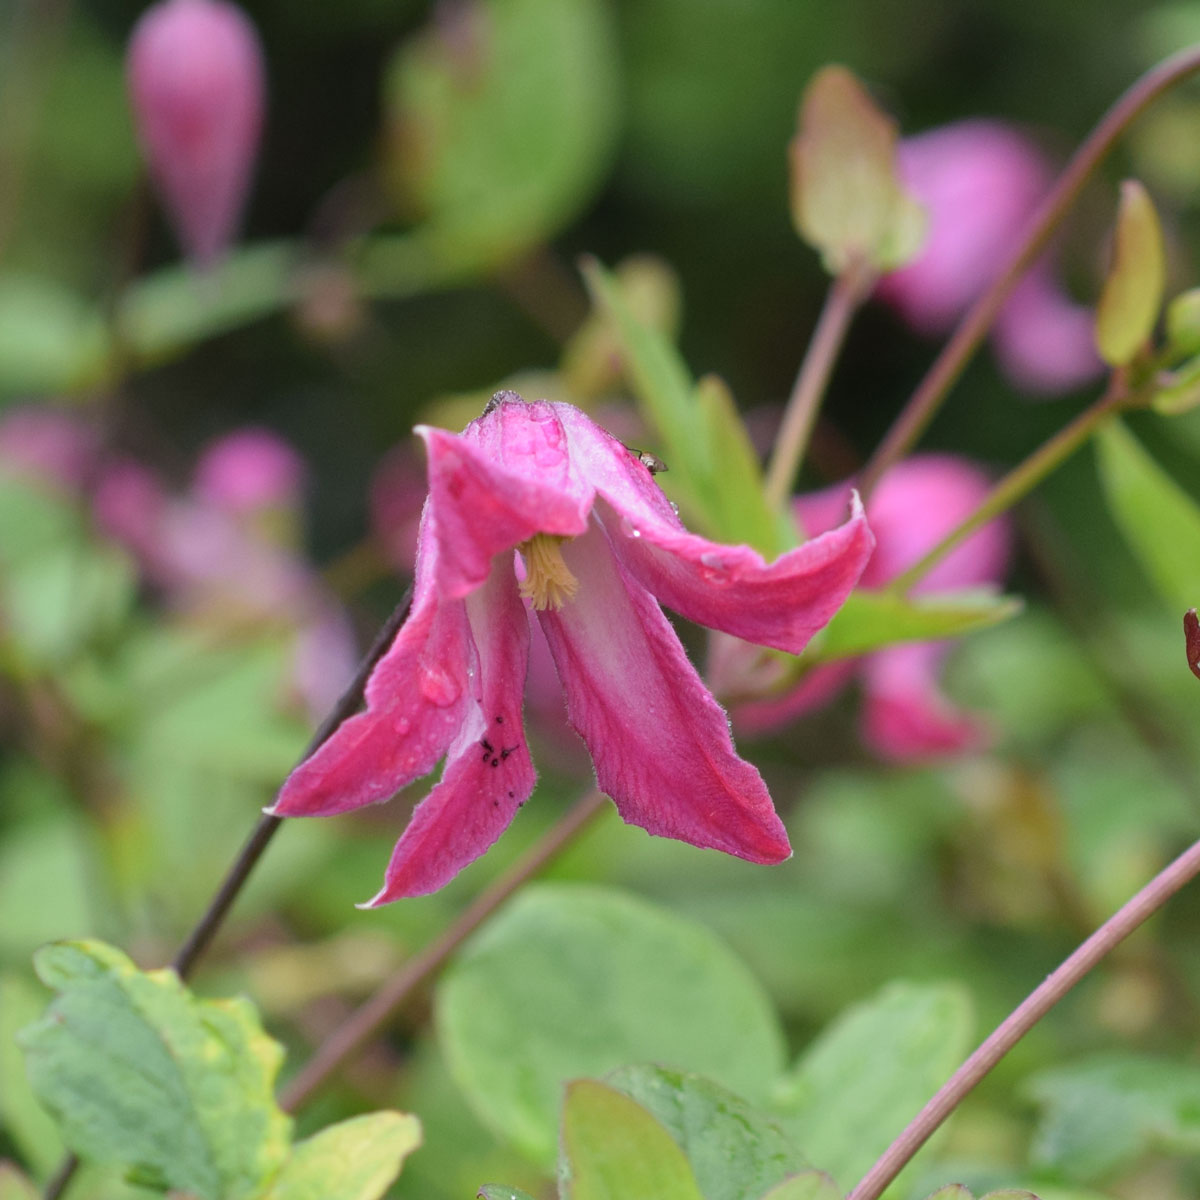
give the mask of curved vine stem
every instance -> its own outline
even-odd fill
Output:
[[[908,453],[922,434],[990,328],[998,312],[1026,270],[1034,263],[1079,195],[1088,178],[1133,121],[1162,94],[1200,70],[1200,46],[1193,46],[1167,58],[1139,78],[1113,105],[1081,145],[1029,223],[1023,236],[993,283],[969,309],[865,467],[859,485],[865,499],[883,475],[898,460]]]

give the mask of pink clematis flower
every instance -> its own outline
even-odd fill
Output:
[[[940,690],[938,678],[950,642],[893,645],[856,661],[840,662],[816,669],[795,690],[779,698],[746,701],[734,709],[735,727],[746,732],[771,732],[830,701],[856,674],[861,677],[864,694],[862,738],[881,758],[897,761],[918,761],[976,749],[987,743],[987,731],[977,717],[957,710]],[[882,587],[923,556],[979,505],[990,487],[986,475],[974,464],[951,455],[919,454],[897,465],[885,476],[870,501],[868,515],[878,545],[862,577],[863,587]],[[920,594],[996,584],[1002,578],[1009,554],[1010,529],[1002,517],[983,527],[944,558],[914,590]],[[811,533],[831,527],[850,490],[846,484],[796,499],[796,514]]]
[[[1051,183],[1051,166],[1024,133],[1001,122],[977,119],[950,124],[901,141],[898,153],[902,177],[929,214],[927,239],[916,259],[881,279],[876,295],[895,308],[913,329],[927,336],[942,336],[993,281]],[[1058,283],[1050,256],[1038,262],[1006,302],[992,337],[1000,367],[1020,390],[1033,394],[1052,394],[1074,389],[1095,378],[1103,369],[1094,347],[1092,311],[1073,302]]]
[[[736,755],[725,714],[701,681],[654,597],[687,618],[762,644],[798,653],[836,611],[859,577],[874,544],[857,501],[847,523],[768,564],[750,547],[720,545],[685,531],[645,464],[571,404],[524,400],[509,391],[498,394],[461,435],[419,426],[428,454],[429,493],[420,534],[412,612],[366,685],[366,710],[354,716],[287,780],[272,811],[280,816],[331,815],[383,800],[447,759],[442,778],[417,808],[393,855],[374,905],[436,890],[494,843],[536,782],[521,718],[529,648],[528,604],[543,629],[566,697],[570,719],[591,753],[599,786],[612,797],[624,819],[654,833],[763,863],[781,862],[791,849],[758,770]]]

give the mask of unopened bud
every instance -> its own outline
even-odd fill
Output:
[[[185,254],[200,267],[217,259],[232,240],[247,193],[261,131],[265,91],[263,58],[257,32],[243,12],[225,0],[165,0],[146,11],[131,35],[127,57],[127,83],[137,131],[152,176]]]

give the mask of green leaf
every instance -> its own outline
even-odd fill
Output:
[[[289,242],[267,242],[234,250],[220,263],[202,277],[185,265],[167,267],[136,282],[123,293],[117,313],[123,344],[144,365],[164,361],[195,344],[281,310],[293,301],[297,248]]]
[[[1189,412],[1200,404],[1200,355],[1185,362],[1170,372],[1163,372],[1156,378],[1151,404],[1155,411],[1165,416],[1175,416]]]
[[[706,376],[699,381],[694,392],[700,434],[712,449],[713,472],[706,490],[717,540],[735,544],[745,542],[769,558],[799,543],[795,522],[787,515],[777,516],[768,505],[763,490],[763,478],[759,460],[727,386],[716,376]]]
[[[809,1170],[800,1173],[783,1182],[761,1196],[759,1200],[841,1200],[842,1194],[830,1176],[823,1171]]]
[[[1171,608],[1180,614],[1200,602],[1200,508],[1182,488],[1174,482],[1121,423],[1111,422],[1097,434],[1097,443],[1101,478],[1112,515],[1135,556],[1140,560],[1150,581]]]
[[[657,1066],[641,1065],[620,1068],[606,1076],[605,1082],[634,1099],[658,1119],[684,1152],[706,1200],[738,1200],[768,1188],[807,1165],[803,1156],[777,1121],[754,1109],[737,1095],[701,1076]]]
[[[1200,1067],[1185,1061],[1129,1056],[1111,1056],[1086,1061],[1070,1067],[1041,1072],[1030,1079],[1027,1091],[1043,1111],[1030,1155],[1035,1163],[1050,1166],[1077,1182],[1101,1181],[1128,1167],[1148,1152],[1191,1154],[1200,1153]]]
[[[0,274],[0,395],[61,393],[102,379],[110,350],[101,312],[61,286],[41,277],[16,273]]]
[[[564,1081],[582,1075],[598,1076],[627,1063],[654,1061],[707,1075],[754,1102],[763,1100],[782,1067],[783,1045],[778,1020],[761,988],[738,959],[705,928],[672,913],[608,889],[577,885],[545,885],[526,889],[470,943],[445,978],[437,997],[438,1022],[451,1071],[481,1119],[537,1162],[554,1162],[558,1108]]]
[[[897,131],[894,121],[879,109],[857,79],[841,65],[824,67],[811,80],[801,101],[797,133],[790,146],[792,214],[799,234],[820,253],[828,273],[837,275],[860,263],[882,271],[895,269],[917,253],[924,235],[925,214],[901,185],[896,156]]]
[[[1149,340],[1161,308],[1165,281],[1165,259],[1161,228],[1153,203],[1144,187],[1136,179],[1122,182],[1113,249],[1113,261],[1098,303],[1096,317],[1096,343],[1101,356],[1112,366],[1127,365]]]
[[[975,1200],[973,1193],[968,1188],[961,1184],[950,1184],[928,1195],[927,1200]]]
[[[1200,354],[1200,288],[1193,288],[1178,295],[1167,306],[1165,322],[1165,337],[1166,349],[1174,360]]]
[[[64,1147],[53,1120],[33,1094],[26,1077],[24,1064],[16,1044],[17,1030],[40,1017],[45,1008],[45,991],[15,972],[0,976],[0,1123],[8,1139],[20,1152],[25,1162],[40,1176],[49,1177],[63,1157]],[[0,1200],[5,1194],[0,1186]]]
[[[663,1200],[705,1200],[684,1155],[665,1128],[651,1114],[620,1091],[593,1080],[576,1080],[568,1085],[562,1125],[562,1162],[560,1172],[560,1196],[565,1200],[631,1200],[632,1196]]]
[[[791,1118],[787,1123],[807,1155],[847,1190],[859,1179],[961,1061],[969,1047],[973,1018],[967,993],[957,985],[923,985],[894,982],[875,998],[847,1011],[819,1035],[800,1058],[789,1081]]]
[[[890,592],[859,589],[851,594],[825,630],[814,656],[821,661],[850,657],[898,642],[934,640],[959,636],[1002,623],[1023,611],[1023,601],[1018,597],[1003,596],[983,589],[905,597]]]
[[[109,636],[119,628],[132,606],[136,590],[136,580],[128,558],[109,546],[82,541],[49,548],[37,557],[23,561],[20,568],[0,579],[0,604],[13,639],[23,654],[36,664],[44,665],[64,662],[95,639]]]
[[[383,1111],[356,1117],[325,1128],[313,1136],[295,1145],[283,1167],[261,1200],[377,1200],[397,1177],[405,1158],[420,1146],[422,1138],[420,1121],[414,1116],[390,1111]]]
[[[611,13],[603,0],[482,0],[457,8],[452,29],[443,19],[403,45],[388,68],[385,89],[389,174],[401,208],[424,219],[417,231],[436,257],[482,270],[497,266],[558,233],[593,192],[606,168],[617,130],[620,95],[616,73],[617,57]]]
[[[636,320],[615,277],[593,259],[584,264],[584,276],[595,302],[611,316],[618,343],[643,416],[658,433],[670,471],[671,491],[702,531],[717,540],[748,544],[770,557],[797,544],[798,535],[793,521],[772,514],[763,495],[761,468],[727,387],[713,376],[695,385],[678,351],[663,333]]]
[[[272,1089],[283,1049],[262,1032],[256,1013],[245,1000],[203,1001],[192,996],[169,969],[142,973],[122,953],[99,942],[61,942],[45,948],[34,959],[41,980],[59,993],[44,1018],[20,1033],[30,1081],[41,1102],[57,1117],[65,1142],[85,1160],[132,1165],[161,1178],[165,1186],[209,1200],[238,1200],[258,1194],[283,1163],[288,1149],[290,1121],[276,1106]]]

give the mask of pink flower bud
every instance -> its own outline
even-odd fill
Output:
[[[264,102],[264,68],[259,39],[251,22],[239,9],[224,0],[165,0],[146,11],[133,30],[127,54],[127,82],[137,131],[153,177],[184,251],[198,266],[210,265],[231,242],[245,200],[260,135]]]
[[[269,430],[257,428],[246,428],[222,437],[207,448],[197,465],[194,486],[195,491],[201,500],[229,512],[248,513],[271,509],[290,509],[298,504],[305,473],[304,463],[296,451],[285,441]]]

